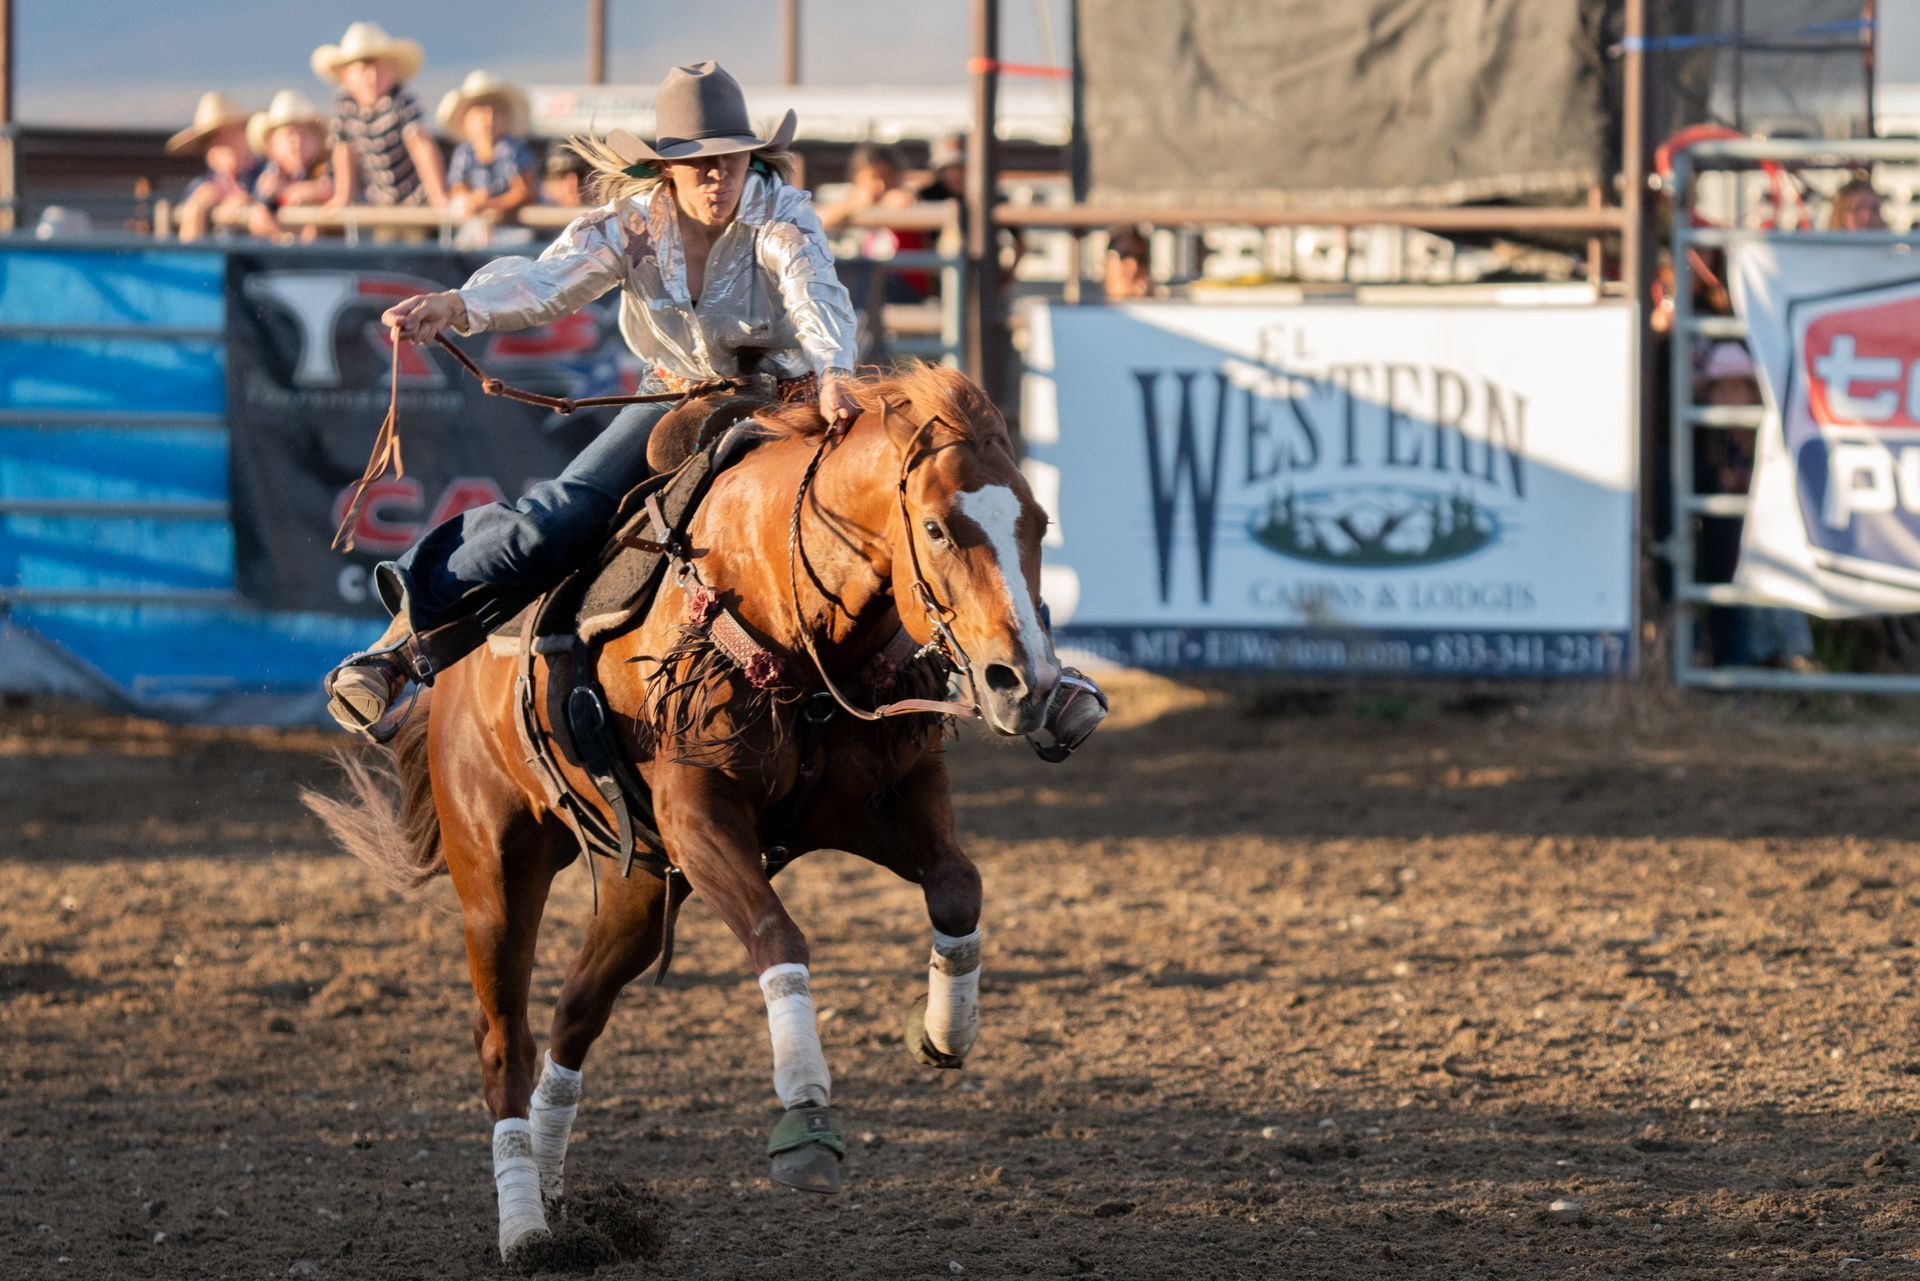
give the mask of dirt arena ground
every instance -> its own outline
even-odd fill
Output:
[[[781,881],[815,948],[816,995],[850,1139],[848,1192],[828,1202],[770,1186],[761,1151],[773,1115],[763,1009],[737,944],[694,902],[670,988],[633,991],[593,1058],[569,1173],[582,1205],[630,1228],[598,1275],[625,1278],[1891,1277],[1920,1275],[1920,1042],[1916,1042],[1920,734],[1885,716],[1703,701],[1634,718],[1594,694],[1525,705],[1444,705],[1437,695],[1226,698],[1144,683],[1125,690],[1122,717],[1065,769],[970,738],[955,749],[963,831],[988,883],[984,1041],[964,1074],[920,1069],[898,1044],[898,1018],[923,985],[927,927],[915,891],[841,855],[818,854]],[[330,777],[322,735],[182,729],[38,702],[0,713],[0,1278],[483,1278],[497,1275],[486,1117],[478,1100],[463,957],[446,881],[403,901],[327,846],[293,793]],[[540,990],[549,998],[589,902],[585,874],[568,871],[544,947]]]

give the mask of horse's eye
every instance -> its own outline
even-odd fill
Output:
[[[942,544],[946,542],[946,536],[943,530],[937,522],[931,519],[926,519],[923,523],[923,528],[929,540],[936,544]]]

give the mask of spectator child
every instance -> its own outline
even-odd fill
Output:
[[[180,239],[188,242],[202,237],[218,216],[236,216],[249,205],[258,162],[248,145],[246,127],[248,113],[232,99],[218,92],[208,92],[199,99],[191,125],[172,136],[165,147],[170,154],[202,154],[207,167],[206,173],[188,186],[180,208]]]
[[[421,66],[422,54],[418,42],[393,38],[375,23],[352,23],[339,45],[325,44],[314,51],[310,63],[320,79],[340,87],[330,132],[334,190],[329,203],[338,206],[357,200],[369,205],[442,207],[447,203],[439,146],[422,124],[419,103],[403,86]]]
[[[931,181],[916,194],[919,201],[963,201],[965,192],[965,156],[966,134],[954,134],[935,141],[929,148],[929,165],[932,175]]]
[[[442,126],[464,138],[453,154],[446,179],[454,212],[462,216],[489,210],[507,213],[532,201],[534,156],[521,137],[527,122],[526,100],[517,89],[489,71],[471,71],[461,86],[445,94],[436,112]]]
[[[1109,301],[1124,301],[1148,297],[1154,290],[1150,272],[1150,243],[1142,229],[1130,223],[1117,223],[1108,228],[1108,243],[1103,276],[1104,294]]]
[[[576,208],[583,206],[586,199],[581,185],[586,171],[585,163],[571,150],[557,145],[546,159],[539,197],[541,203],[557,207]]]
[[[247,124],[247,138],[254,151],[267,159],[252,188],[254,202],[248,226],[253,235],[275,239],[290,239],[277,218],[279,210],[285,207],[325,205],[332,193],[333,186],[325,150],[325,124],[310,99],[290,89],[277,93],[266,111],[254,115]]]
[[[1856,175],[1848,180],[1836,193],[1829,209],[1827,229],[1837,231],[1865,231],[1884,230],[1888,227],[1883,214],[1881,195],[1866,175]]]

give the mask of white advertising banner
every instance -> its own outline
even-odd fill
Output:
[[[1533,677],[1616,675],[1631,664],[1635,472],[1632,313],[1627,305],[1237,306],[1147,303],[1044,309],[1034,317],[1023,397],[1028,476],[1052,514],[1044,588],[1062,642],[1128,665],[1152,668]]]
[[[1762,243],[1737,247],[1732,256],[1733,298],[1760,373],[1764,410],[1735,584],[1749,599],[1833,618],[1920,611],[1920,269],[1904,246]]]

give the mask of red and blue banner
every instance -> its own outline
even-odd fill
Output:
[[[262,252],[232,254],[227,261],[227,414],[231,429],[231,498],[239,592],[266,609],[380,614],[368,582],[373,563],[399,555],[430,527],[470,507],[517,496],[533,483],[557,474],[618,411],[606,409],[566,416],[483,393],[479,383],[436,347],[404,344],[399,354],[398,413],[405,473],[376,480],[354,528],[355,551],[338,554],[330,545],[389,403],[395,352],[379,315],[402,297],[461,285],[483,258],[462,254]],[[453,338],[490,373],[525,389],[572,398],[620,394],[636,389],[643,371],[616,328],[617,293],[553,324],[511,333]]]
[[[1757,459],[1735,584],[1748,599],[1832,618],[1920,611],[1920,273],[1902,244],[1822,244],[1765,243],[1737,248],[1732,257],[1733,296],[1759,370],[1765,407],[1757,438]]]

